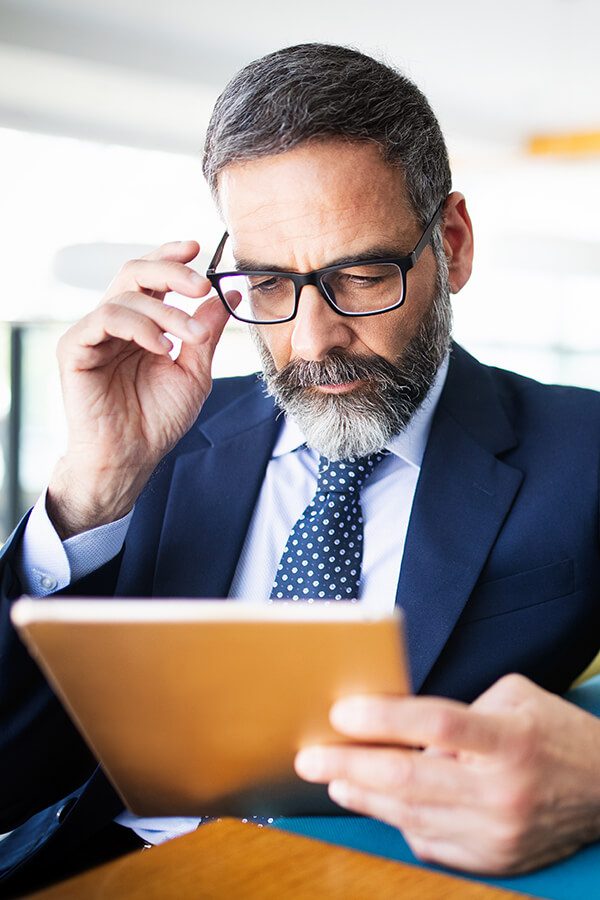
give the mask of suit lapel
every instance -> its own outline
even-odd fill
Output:
[[[396,600],[405,613],[413,689],[418,691],[443,648],[471,593],[521,483],[522,473],[497,459],[497,454],[514,446],[516,439],[488,371],[459,348],[454,349],[446,384],[436,412],[415,496],[404,553]]]
[[[522,473],[498,459],[497,455],[515,446],[516,439],[489,371],[455,346],[445,386],[435,416],[415,496],[395,602],[405,610],[413,689],[419,690],[445,644],[470,595],[520,485]],[[264,397],[258,385],[201,425],[203,448],[184,454],[176,461],[157,557],[154,592],[158,596],[227,596],[278,430],[272,402]]]
[[[158,596],[181,596],[226,597],[229,589],[278,430],[272,402],[264,397],[258,384],[250,392],[229,405],[200,426],[205,445],[202,449],[182,455],[176,462],[162,529],[154,581],[154,594]]]

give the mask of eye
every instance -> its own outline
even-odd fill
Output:
[[[349,284],[359,287],[373,287],[382,283],[385,277],[381,276],[364,276],[351,274],[343,276],[341,277]]]
[[[367,274],[363,271],[342,271],[333,274],[327,281],[335,291],[366,290],[377,288],[382,286],[388,276],[382,273],[378,274]]]
[[[272,276],[264,278],[257,277],[249,279],[249,285],[252,292],[264,294],[273,293],[281,289],[284,279]]]

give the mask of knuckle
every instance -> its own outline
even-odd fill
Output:
[[[519,700],[526,696],[529,683],[525,677],[517,673],[510,673],[501,677],[496,684],[497,690],[502,693],[507,700]]]
[[[126,275],[130,275],[134,272],[138,265],[139,260],[135,259],[129,259],[123,263],[119,271],[119,274]]]
[[[109,330],[114,328],[125,329],[129,332],[145,328],[149,323],[148,318],[128,305],[128,299],[127,295],[122,295],[121,297],[108,301],[102,308],[103,323]]]
[[[61,359],[67,351],[73,329],[69,328],[68,330],[61,335],[57,343],[56,348],[56,355],[58,359]]]
[[[114,323],[122,317],[123,306],[123,302],[125,302],[125,298],[113,298],[101,307],[100,311],[102,318],[105,323]]]
[[[518,779],[496,791],[494,805],[502,820],[513,826],[520,826],[533,818],[536,806],[535,793],[531,784],[525,779]]]
[[[106,320],[111,321],[123,320],[124,318],[141,317],[137,309],[140,299],[140,295],[132,291],[128,291],[110,298],[99,308]]]
[[[107,306],[112,306],[122,309],[133,310],[135,311],[141,302],[143,302],[140,292],[130,290],[122,293],[111,298],[107,301]]]
[[[393,789],[409,794],[416,781],[416,769],[415,762],[411,754],[404,756],[398,756],[388,759],[387,768],[388,781]]]
[[[398,826],[402,831],[404,829],[418,833],[423,833],[425,822],[425,817],[423,811],[418,805],[408,804],[403,804],[401,810],[398,814],[398,818],[399,822]]]
[[[443,745],[453,741],[456,737],[460,727],[458,720],[454,711],[449,709],[437,710],[432,716],[429,724],[432,741],[435,744],[439,744]]]
[[[524,821],[524,819],[529,818],[533,805],[532,793],[526,785],[522,784],[517,784],[505,790],[504,797],[502,804],[503,810],[507,819],[513,824]]]
[[[418,859],[424,862],[435,862],[436,857],[435,856],[431,842],[415,835],[405,834],[404,836],[411,850]]]
[[[161,266],[168,272],[174,274],[190,274],[189,268],[184,264],[175,260],[165,260],[161,262]]]
[[[496,861],[496,865],[499,870],[508,874],[518,866],[522,857],[526,839],[526,829],[517,822],[497,824],[493,831],[493,835],[491,839],[491,855]]]
[[[159,303],[162,310],[162,316],[165,322],[176,323],[182,323],[189,318],[185,313],[175,307],[165,304],[160,303],[160,301],[156,301]]]
[[[533,709],[524,706],[519,708],[518,719],[515,715],[515,722],[510,735],[510,744],[507,749],[508,757],[516,768],[523,773],[535,771],[544,743],[541,731],[541,724],[538,720]]]
[[[66,358],[67,354],[67,347],[65,343],[65,339],[63,335],[59,340],[56,346],[55,351],[55,358],[60,366]]]
[[[516,750],[520,759],[527,761],[533,761],[538,756],[540,745],[540,730],[539,725],[531,715],[524,715],[521,725],[517,732],[516,745]]]

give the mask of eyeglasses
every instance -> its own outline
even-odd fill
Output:
[[[400,307],[406,299],[406,273],[413,268],[430,240],[433,230],[441,215],[444,204],[442,200],[412,252],[406,256],[355,260],[300,274],[275,270],[236,270],[217,273],[216,269],[221,259],[228,237],[226,231],[217,248],[206,274],[230,314],[240,321],[252,324],[276,324],[292,320],[297,314],[301,290],[308,284],[317,288],[329,306],[338,314],[349,317],[362,317],[381,314]]]

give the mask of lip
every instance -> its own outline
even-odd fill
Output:
[[[355,381],[337,384],[319,385],[315,386],[317,390],[325,393],[336,394],[346,393],[351,391],[357,387],[361,383],[359,379]]]

